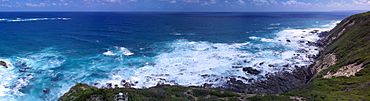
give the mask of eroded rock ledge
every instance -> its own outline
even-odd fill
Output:
[[[323,78],[331,79],[329,78],[336,77],[346,76],[345,77],[355,76],[355,74],[365,68],[363,66],[362,62],[361,64],[357,64],[353,63],[355,64],[351,64],[340,68],[338,71],[334,72],[328,72],[325,76],[324,74]]]

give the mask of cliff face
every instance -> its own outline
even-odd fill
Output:
[[[326,33],[320,33],[324,37],[316,45],[322,46],[320,50],[320,55],[317,59],[315,63],[308,68],[304,67],[297,67],[297,69],[291,73],[287,72],[283,72],[277,73],[269,77],[264,81],[259,81],[252,84],[244,84],[237,81],[230,80],[229,89],[240,92],[256,94],[277,94],[289,91],[291,90],[311,83],[311,81],[317,81],[316,78],[322,78],[329,79],[337,77],[348,77],[361,75],[361,72],[366,72],[366,70],[362,71],[360,70],[366,69],[370,62],[370,12],[354,15],[347,18],[342,21],[334,28],[330,32]]]
[[[120,89],[100,89],[80,84],[72,88],[70,91],[60,98],[60,100],[80,100],[97,99],[108,100],[113,97],[113,95],[119,92],[129,92],[129,99],[144,100],[155,100],[168,99],[166,100],[197,99],[208,99],[227,100],[225,99],[242,100],[246,98],[250,100],[290,100],[288,99],[298,100],[370,100],[370,12],[354,15],[345,19],[329,32],[325,36],[318,44],[323,46],[320,55],[315,63],[308,68],[302,67],[298,67],[298,69],[291,73],[286,72],[278,73],[270,77],[265,81],[261,81],[247,85],[231,80],[228,89],[239,92],[231,92],[220,89],[212,89],[193,87],[164,86],[141,90],[124,88]],[[281,94],[278,96],[253,96],[256,94]],[[222,93],[215,93],[217,92],[224,92]]]
[[[317,76],[320,73],[325,73],[329,75],[341,68],[342,73],[346,70],[351,69],[351,67],[359,67],[352,72],[346,71],[351,74],[357,70],[362,69],[369,64],[370,58],[370,25],[370,12],[365,13],[354,15],[345,19],[340,23],[325,36],[320,42],[323,46],[321,50],[321,55],[312,68],[312,70]],[[329,78],[328,76],[324,78]],[[330,73],[327,71],[331,71]]]
[[[329,34],[321,41],[324,46],[321,50],[321,54],[314,65],[311,67],[312,71],[315,75],[307,86],[302,87],[284,94],[284,95],[305,97],[306,100],[366,100],[364,101],[370,100],[370,32],[370,12],[354,15],[345,19],[329,32]]]

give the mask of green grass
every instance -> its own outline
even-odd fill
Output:
[[[227,99],[234,99],[233,101],[238,101],[236,100],[240,97],[239,93],[229,91],[221,89],[215,89],[217,88],[211,89],[195,87],[191,87],[169,86],[163,86],[146,89],[134,89],[126,88],[104,89],[100,89],[86,85],[87,84],[77,84],[75,87],[59,99],[61,101],[84,101],[92,97],[98,96],[102,98],[102,100],[109,101],[113,101],[115,95],[121,92],[124,93],[128,93],[130,101],[168,101],[189,100],[193,100],[197,99],[214,101],[215,100],[219,100],[221,101]]]
[[[248,100],[253,101],[290,101],[290,100],[288,96],[286,96],[278,95],[280,96],[276,95],[268,95],[264,96],[255,96],[248,98]]]

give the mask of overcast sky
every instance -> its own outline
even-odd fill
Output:
[[[67,11],[190,11],[188,12],[196,11],[218,11],[222,12],[233,11],[326,11],[349,10],[370,10],[370,0],[0,0],[0,11]]]

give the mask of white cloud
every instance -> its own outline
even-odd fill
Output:
[[[120,0],[103,0],[104,2],[109,3],[120,3],[122,1]]]
[[[48,5],[45,3],[25,3],[25,6],[30,7],[44,7]]]
[[[370,0],[353,0],[353,3],[357,5],[370,5]]]
[[[198,3],[202,5],[208,5],[217,3],[217,1],[215,0],[182,0],[182,2],[189,3]]]
[[[251,4],[256,5],[270,5],[277,4],[279,3],[275,0],[248,0]]]
[[[161,1],[171,3],[177,3],[177,1],[175,0],[158,0]]]
[[[301,1],[293,0],[289,0],[285,2],[282,2],[283,5],[290,6],[306,6],[311,5],[311,3],[299,2]]]

